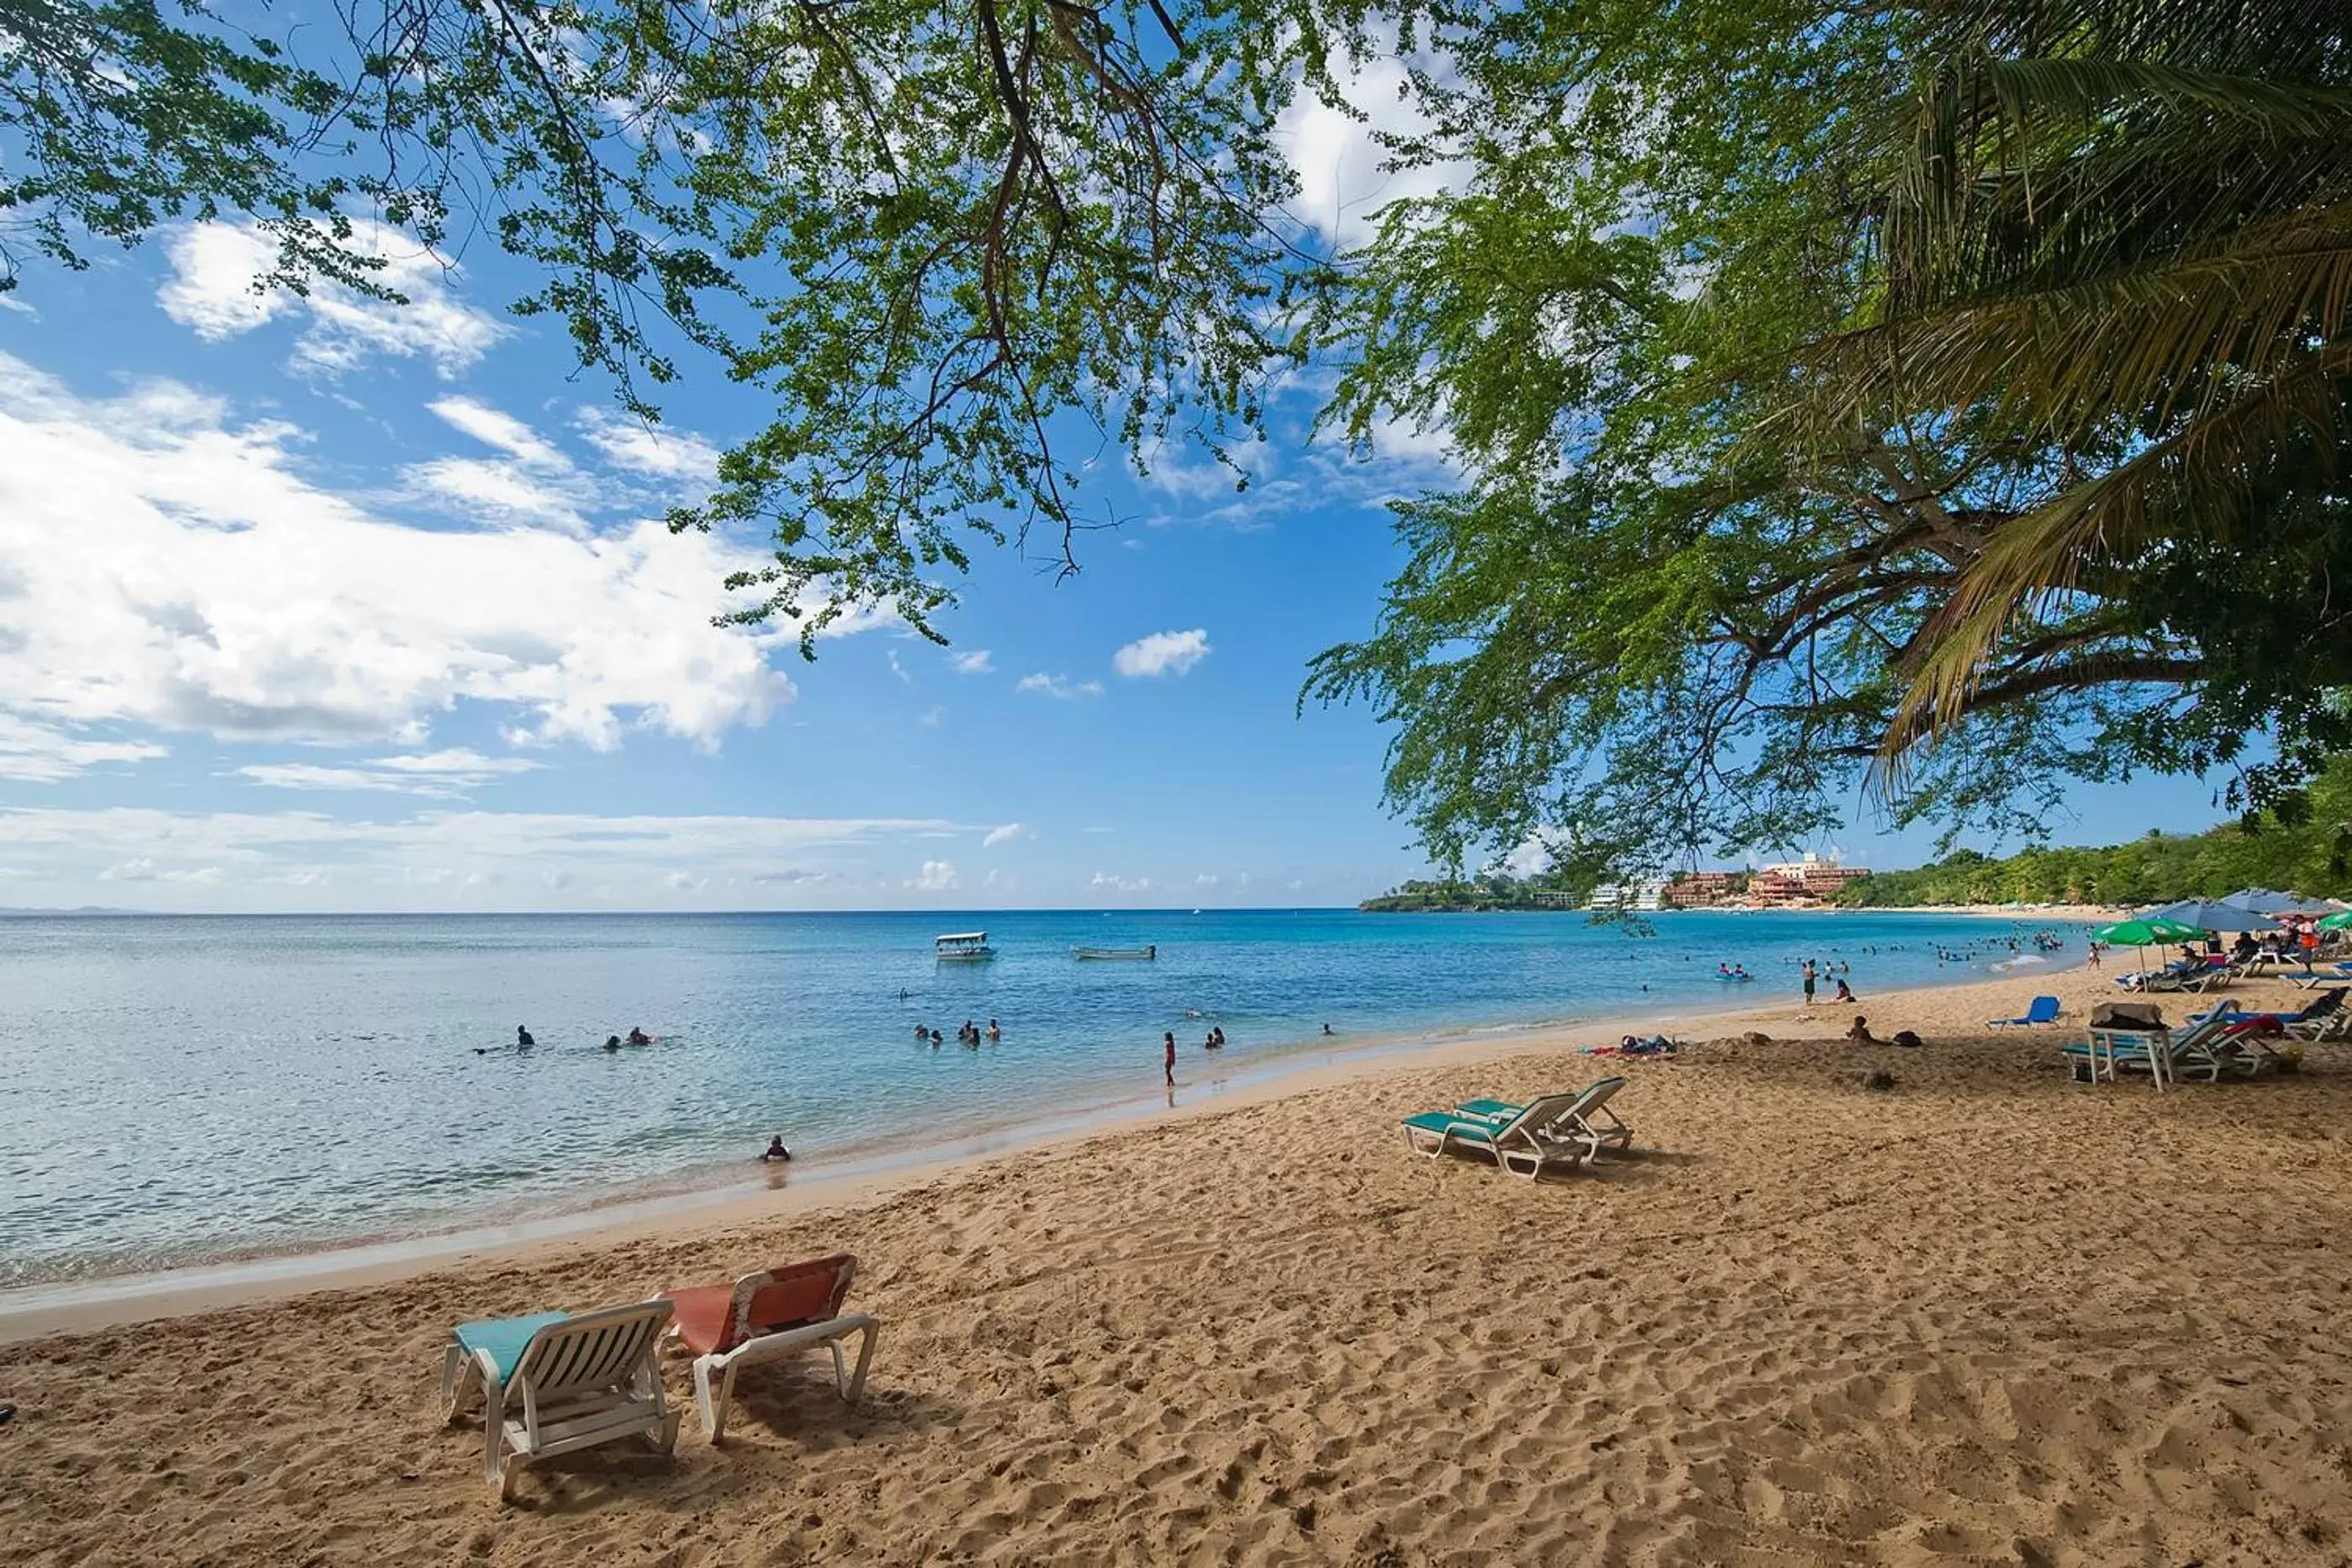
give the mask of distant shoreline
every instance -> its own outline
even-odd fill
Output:
[[[2013,905],[1976,904],[1965,904],[1752,906],[1733,904],[1643,910],[1604,911],[1584,906],[1529,905],[1433,907],[1418,908],[1374,907],[1370,903],[1358,906],[1358,912],[1377,915],[1555,915],[1591,917],[1597,915],[1619,915],[1642,919],[1688,915],[1908,915],[2009,919],[2023,924],[2043,921],[2112,923],[2127,917],[2125,912],[2106,906],[2074,904]]]

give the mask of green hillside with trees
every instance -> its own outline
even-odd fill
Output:
[[[2340,760],[2330,766],[2311,789],[2311,812],[2288,822],[2271,815],[2186,836],[2150,832],[2132,841],[2101,848],[2035,848],[1998,860],[1967,849],[1920,869],[1875,873],[1843,889],[1839,903],[1855,907],[2022,902],[2135,904],[2221,894],[2252,885],[2330,896],[2352,896],[2352,867],[2345,862],[2347,823],[2352,823],[2352,776]]]

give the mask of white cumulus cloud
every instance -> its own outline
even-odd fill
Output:
[[[1204,628],[1151,633],[1118,650],[1113,658],[1114,669],[1121,675],[1133,679],[1184,674],[1213,652]]]
[[[333,283],[316,283],[304,297],[278,287],[257,293],[254,284],[274,267],[278,246],[256,224],[206,221],[174,231],[166,247],[173,275],[159,290],[158,302],[168,316],[211,342],[248,332],[281,317],[307,317],[289,362],[298,371],[336,375],[357,368],[373,355],[428,358],[445,379],[472,365],[510,330],[494,316],[462,302],[449,286],[456,270],[446,260],[393,229],[365,222],[355,224],[352,248],[383,259],[376,279],[406,298],[406,304],[372,298]]]
[[[926,892],[938,892],[954,890],[960,886],[960,880],[953,863],[943,860],[928,860],[923,862],[918,876],[904,884],[910,889]]]
[[[696,434],[646,423],[592,407],[582,410],[577,419],[583,435],[613,465],[656,479],[668,481],[693,489],[707,488],[716,481],[719,452],[714,444]]]
[[[1016,822],[1003,825],[991,829],[984,836],[981,843],[983,850],[1029,836],[1031,831],[1024,824]]]
[[[574,467],[570,458],[525,423],[499,410],[465,396],[448,396],[428,402],[427,410],[456,428],[530,466],[566,472]]]
[[[544,527],[436,530],[394,525],[296,471],[302,432],[277,421],[236,422],[222,403],[172,382],[152,383],[113,400],[85,400],[25,362],[0,353],[0,714],[14,716],[0,742],[16,774],[153,756],[149,741],[89,736],[89,726],[129,724],[232,737],[417,744],[438,716],[463,703],[499,705],[512,737],[612,748],[632,727],[652,727],[710,747],[732,727],[761,724],[793,690],[767,657],[778,636],[710,624],[729,604],[719,582],[761,559],[708,535],[674,536],[652,519],[592,538]]]
[[[0,862],[17,873],[11,901],[63,904],[106,901],[100,884],[140,883],[144,906],[190,909],[544,907],[553,891],[571,907],[772,906],[779,885],[822,883],[832,873],[823,862],[882,843],[911,842],[950,829],[950,822],[925,819],[604,816],[443,809],[388,819],[341,819],[315,811],[197,813],[139,809],[0,809]]]
[[[544,765],[535,760],[518,758],[491,758],[467,748],[449,748],[426,754],[374,758],[347,767],[298,762],[247,765],[235,770],[237,775],[264,785],[278,788],[393,793],[446,798],[460,797],[499,776],[531,771]]]
[[[1103,689],[1099,682],[1093,681],[1073,684],[1063,674],[1036,673],[1023,677],[1016,685],[1015,691],[1024,694],[1040,694],[1058,699],[1070,700],[1100,695]]]

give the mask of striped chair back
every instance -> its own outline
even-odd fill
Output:
[[[539,1330],[524,1351],[511,1382],[526,1385],[535,1396],[541,1399],[568,1392],[616,1387],[630,1381],[654,1362],[659,1339],[669,1320],[672,1306],[666,1299],[580,1314]]]

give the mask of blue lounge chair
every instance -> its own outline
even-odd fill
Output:
[[[2060,1016],[2060,999],[2053,996],[2038,996],[2032,1000],[2027,1013],[2020,1017],[1989,1020],[1989,1027],[2002,1027],[2041,1025],[2056,1022]]]

